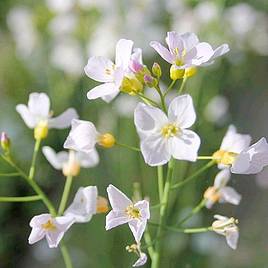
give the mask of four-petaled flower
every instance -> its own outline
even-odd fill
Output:
[[[239,193],[238,194],[234,188],[227,186],[226,186],[230,179],[231,175],[229,169],[223,169],[223,170],[219,172],[216,176],[214,181],[214,185],[206,190],[204,194],[204,198],[206,199],[206,205],[207,209],[212,207],[214,203],[218,202],[223,203],[230,203],[236,205],[240,204],[241,196]]]
[[[94,149],[89,153],[78,152],[71,150],[69,152],[65,151],[63,151],[56,153],[52,148],[48,146],[44,146],[42,149],[43,153],[48,161],[54,168],[58,170],[62,170],[64,175],[66,176],[70,175],[72,176],[76,176],[78,175],[80,171],[80,167],[88,168],[93,167],[97,165],[99,161],[99,157],[97,151]]]
[[[52,128],[61,129],[66,128],[70,126],[72,120],[78,118],[78,115],[75,109],[71,108],[68,109],[59,116],[52,118],[53,113],[50,110],[50,101],[48,97],[45,93],[32,93],[29,95],[28,106],[22,104],[16,105],[16,110],[21,116],[27,126],[32,129],[35,129],[35,134],[36,138],[45,138],[47,134],[48,128]]]
[[[57,217],[53,217],[49,214],[40,214],[42,215],[34,216],[30,222],[30,227],[32,227],[32,231],[31,232],[28,240],[29,244],[33,244],[39,241],[45,237],[50,248],[54,248],[57,247],[63,237],[65,232],[69,229],[74,222],[72,217],[63,216]]]
[[[146,200],[139,201],[134,204],[127,196],[114,186],[110,184],[107,188],[108,196],[112,209],[106,217],[106,230],[109,230],[113,228],[123,224],[128,223],[129,226],[137,243],[139,243],[141,239],[146,227],[147,221],[150,217],[149,202]]]
[[[72,203],[66,210],[64,214],[66,216],[70,217],[74,219],[74,222],[83,223],[88,222],[91,220],[92,216],[96,214],[97,213],[105,213],[109,210],[108,209],[107,199],[103,197],[98,196],[97,186],[88,186],[86,187],[80,187],[78,190]]]
[[[168,49],[163,46],[157,41],[151,41],[150,46],[156,50],[162,58],[171,64],[177,69],[185,69],[197,66],[204,66],[213,63],[214,59],[218,57],[223,55],[229,51],[229,48],[227,44],[223,44],[214,50],[211,45],[205,42],[200,42],[197,36],[193,33],[189,32],[182,34],[173,31],[167,33],[166,42],[168,46]]]
[[[130,59],[133,45],[133,41],[124,39],[120,39],[116,44],[116,48],[115,63],[110,60],[103,57],[93,57],[89,58],[88,62],[84,69],[87,76],[94,80],[104,83],[90,90],[87,94],[87,99],[96,99],[100,97],[105,101],[109,102],[117,96],[120,91],[120,87],[124,77],[124,74],[128,71]]]
[[[219,215],[214,215],[214,218],[217,220],[213,222],[212,226],[212,230],[221,235],[225,236],[226,238],[227,243],[232,249],[236,249],[237,247],[238,240],[239,236],[239,230],[236,224],[238,223],[238,220]]]
[[[213,154],[213,159],[218,162],[218,167],[221,168],[231,167],[230,169],[232,173],[239,174],[255,174],[260,172],[264,167],[268,165],[268,146],[267,142],[265,138],[261,138],[258,142],[250,146],[251,138],[249,135],[246,135],[237,133],[236,128],[231,125],[223,139],[220,149]]]
[[[187,129],[193,125],[196,119],[196,116],[191,96],[189,95],[183,95],[175,98],[171,103],[168,110],[168,116],[160,109],[140,103],[137,106],[134,113],[134,119],[137,131],[141,140],[141,151],[146,163],[151,166],[156,166],[165,164],[173,157],[176,159],[181,160],[196,161],[197,157],[197,152],[200,145],[200,137],[194,132]]]

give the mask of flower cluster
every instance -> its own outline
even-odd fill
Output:
[[[238,133],[234,125],[229,127],[219,149],[209,156],[199,156],[199,148],[204,140],[191,128],[197,120],[194,105],[195,100],[186,91],[184,87],[187,79],[195,74],[198,67],[210,65],[216,59],[229,51],[228,45],[224,44],[215,49],[205,42],[200,42],[196,35],[192,33],[179,34],[175,32],[168,32],[166,37],[167,49],[155,40],[149,44],[166,61],[170,64],[171,85],[164,91],[160,86],[162,71],[159,63],[154,63],[151,70],[143,64],[141,48],[133,48],[133,41],[121,39],[116,43],[115,62],[100,56],[90,57],[84,69],[87,77],[102,83],[86,93],[89,100],[100,98],[109,103],[120,93],[125,93],[140,100],[134,111],[134,124],[140,140],[139,148],[120,143],[111,133],[100,133],[92,122],[78,119],[76,112],[72,107],[53,119],[48,96],[44,93],[31,93],[27,105],[19,104],[16,109],[28,127],[34,130],[34,137],[36,141],[31,167],[28,176],[13,163],[10,151],[10,142],[5,133],[1,138],[1,145],[4,152],[2,158],[14,168],[17,168],[19,173],[37,193],[36,199],[42,200],[50,212],[33,217],[30,223],[32,229],[29,239],[30,245],[46,237],[49,247],[63,245],[61,241],[66,231],[75,223],[88,223],[96,213],[107,213],[105,229],[109,230],[123,224],[128,224],[136,243],[126,247],[126,251],[136,253],[138,258],[133,267],[144,265],[148,257],[142,250],[143,236],[154,268],[160,267],[160,259],[164,232],[169,230],[190,233],[212,231],[225,236],[228,244],[231,248],[236,249],[239,235],[236,218],[215,215],[216,219],[210,227],[186,229],[168,226],[168,205],[171,201],[169,197],[171,191],[181,187],[212,166],[217,164],[221,171],[217,174],[213,184],[204,193],[201,203],[184,219],[179,223],[180,227],[192,216],[205,206],[209,209],[217,202],[238,205],[242,196],[228,184],[232,174],[256,174],[268,165],[268,145],[266,139],[262,138],[251,146],[251,136]],[[66,208],[73,178],[78,176],[81,168],[93,168],[99,163],[99,156],[96,147],[108,149],[116,146],[121,146],[141,153],[146,164],[153,167],[157,167],[159,192],[159,213],[157,222],[150,221],[150,212],[149,197],[144,199],[140,190],[136,190],[136,197],[132,200],[112,184],[108,185],[107,192],[111,208],[109,209],[107,199],[98,195],[97,186],[79,187],[72,203]],[[66,179],[65,185],[58,211],[54,207],[34,179],[36,159],[41,141],[47,137],[49,128],[65,128],[71,126],[71,129],[62,147],[69,150],[56,153],[50,146],[43,146],[42,151],[49,162],[56,170],[61,170]],[[181,182],[174,182],[174,167],[178,161],[195,162],[199,160],[210,160],[210,162]],[[159,95],[160,102],[153,100],[144,92],[147,86]],[[157,228],[155,232],[155,241],[151,239],[148,223]],[[169,103],[166,98],[172,89],[176,96]],[[177,93],[173,88],[178,80],[182,81]],[[163,165],[167,164],[167,172],[165,180]]]

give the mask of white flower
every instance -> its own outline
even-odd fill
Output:
[[[154,48],[162,58],[171,64],[178,69],[184,69],[197,66],[204,66],[213,63],[214,59],[218,57],[223,55],[229,51],[229,48],[227,44],[223,44],[214,50],[213,49],[210,44],[204,42],[200,42],[197,36],[193,33],[188,32],[183,34],[179,34],[173,31],[167,33],[166,42],[168,46],[168,49],[163,46],[157,41],[151,41],[150,46]]]
[[[75,222],[84,223],[84,222],[88,222],[91,220],[92,216],[96,214],[97,213],[104,213],[108,211],[108,207],[106,199],[102,197],[98,197],[98,193],[97,188],[96,186],[90,186],[86,187],[80,187],[76,194],[74,199],[72,203],[67,209],[64,214],[66,216],[73,217]]]
[[[268,165],[268,145],[266,140],[263,136],[259,141],[242,151],[236,158],[233,164],[231,169],[232,173],[241,174],[256,174],[262,171],[264,167]]]
[[[212,207],[214,203],[218,202],[223,203],[230,203],[236,205],[240,204],[241,196],[235,189],[231,188],[233,187],[226,186],[231,176],[229,169],[223,169],[223,170],[219,172],[216,176],[213,187],[209,187],[204,194],[204,198],[206,199],[206,205],[207,209]]]
[[[89,58],[88,62],[84,69],[87,76],[94,80],[104,83],[89,91],[87,95],[88,99],[95,99],[101,97],[104,101],[109,102],[117,96],[120,91],[120,87],[124,77],[125,72],[128,70],[129,62],[131,57],[131,53],[133,45],[133,41],[124,39],[120,39],[116,44],[116,48],[115,63],[110,60],[103,57],[93,57]]]
[[[126,250],[131,253],[132,252],[139,256],[138,260],[131,266],[134,267],[138,267],[144,265],[147,261],[147,255],[141,251],[140,247],[140,243],[136,244],[133,244],[129,246],[126,247]]]
[[[94,150],[97,143],[102,146],[106,148],[110,148],[111,147],[115,144],[115,140],[113,136],[109,133],[101,134],[97,131],[93,123],[89,122],[90,121],[78,120],[74,119],[72,122],[72,127],[70,132],[64,144],[64,148],[71,149],[79,152],[83,152],[89,154],[91,154],[93,149]]]
[[[227,244],[233,249],[236,249],[237,247],[238,240],[239,236],[239,231],[237,226],[235,225],[239,222],[237,220],[233,218],[229,218],[224,216],[218,215],[214,215],[214,218],[217,219],[217,220],[213,222],[212,227],[213,231],[214,231],[217,233],[226,237]]]
[[[231,125],[228,129],[227,133],[223,139],[220,149],[213,154],[213,159],[217,161],[219,165],[217,166],[220,168],[225,168],[231,166],[230,170],[232,173],[241,174],[255,174],[260,172],[264,167],[268,165],[268,145],[265,138],[261,138],[258,142],[250,146],[251,138],[249,135],[246,135],[237,133],[236,128]]]
[[[123,224],[128,223],[131,230],[137,243],[139,243],[141,239],[146,227],[147,221],[150,217],[149,202],[145,200],[139,201],[135,204],[123,193],[114,186],[110,184],[107,189],[109,199],[112,209],[106,217],[106,230],[109,230],[113,228]]]
[[[68,109],[59,116],[52,118],[52,114],[50,110],[50,101],[48,97],[45,93],[31,93],[29,96],[28,106],[21,104],[17,105],[16,108],[17,111],[21,116],[27,126],[32,129],[36,127],[40,124],[44,124],[49,128],[63,129],[69,127],[73,118],[78,118],[76,110],[72,108]]]
[[[28,240],[29,244],[33,244],[39,241],[45,237],[50,248],[54,248],[58,246],[59,243],[63,237],[65,232],[70,228],[73,223],[73,218],[64,216],[58,217],[53,218],[50,214],[42,214],[32,218],[30,222],[30,227],[32,227],[32,230]]]
[[[196,115],[190,95],[183,95],[175,98],[171,103],[168,110],[168,116],[160,109],[139,103],[136,108],[134,114],[135,123],[137,131],[141,139],[141,151],[146,163],[152,166],[162,165],[168,162],[172,156],[176,159],[182,160],[195,161],[197,157],[197,152],[200,145],[200,137],[194,132],[187,129],[193,125],[196,119]]]

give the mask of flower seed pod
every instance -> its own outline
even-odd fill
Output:
[[[10,150],[10,144],[11,146],[10,140],[8,136],[5,132],[2,132],[1,135],[1,146],[4,151],[5,152],[9,152]]]
[[[160,66],[159,64],[155,62],[152,67],[152,71],[153,75],[159,79],[162,75],[162,71]]]

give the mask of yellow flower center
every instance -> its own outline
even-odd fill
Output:
[[[34,131],[34,138],[37,140],[45,139],[47,137],[48,133],[48,124],[46,120],[42,120],[42,122],[41,120],[35,128]]]
[[[212,155],[213,159],[214,160],[219,164],[228,165],[232,165],[234,163],[235,159],[238,154],[236,153],[230,152],[223,150],[218,150]]]
[[[106,148],[110,148],[114,146],[116,141],[113,135],[109,133],[107,133],[100,135],[98,138],[98,144],[103,147]]]
[[[139,219],[141,216],[140,210],[132,205],[129,205],[126,209],[125,211],[127,215],[131,218],[135,219]]]
[[[45,229],[47,231],[53,231],[57,229],[56,227],[53,223],[51,219],[49,219],[46,223],[41,225],[43,229]]]
[[[121,84],[120,91],[121,91],[128,94],[133,96],[139,94],[137,93],[141,93],[143,90],[143,85],[135,76],[131,77],[127,77],[125,76]]]
[[[163,137],[168,138],[175,136],[179,131],[180,133],[180,128],[174,124],[171,123],[166,125],[161,129],[161,133]]]

